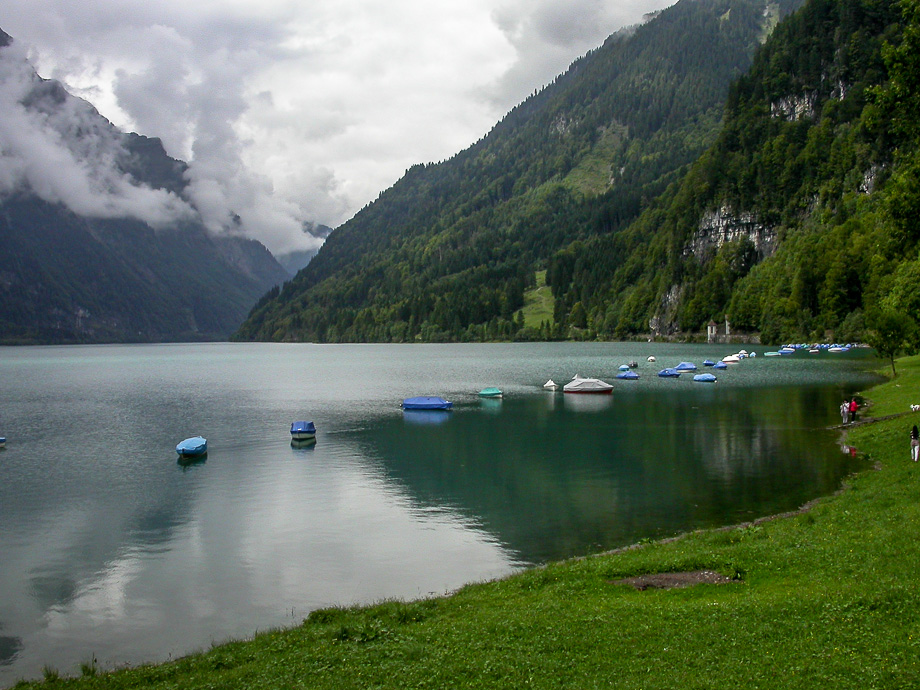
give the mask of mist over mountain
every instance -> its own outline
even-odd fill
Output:
[[[39,78],[9,35],[0,31],[0,253],[0,343],[148,341],[225,338],[235,330],[256,298],[288,275],[260,243],[229,235],[219,236],[208,233],[184,193],[187,186],[184,164],[167,156],[159,140],[119,131],[86,102],[69,94],[59,82]]]
[[[292,276],[308,265],[318,252],[318,248],[314,249],[298,250],[280,254],[276,254],[276,258],[285,270]],[[314,223],[304,228],[304,232],[314,238],[325,240],[332,231],[332,228],[321,224]]]

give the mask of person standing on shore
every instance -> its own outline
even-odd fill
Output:
[[[912,428],[910,434],[910,439],[911,457],[914,462],[918,462],[918,455],[920,455],[920,433],[916,424]]]
[[[849,422],[849,405],[848,401],[844,400],[840,407],[840,412],[842,420],[842,424],[846,426]]]
[[[855,397],[853,397],[849,405],[850,421],[855,423],[857,416],[858,404]]]

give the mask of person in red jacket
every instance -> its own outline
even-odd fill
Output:
[[[858,404],[854,396],[849,403],[850,418],[850,422],[856,421],[858,406]]]

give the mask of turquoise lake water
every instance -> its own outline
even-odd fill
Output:
[[[873,380],[859,369],[866,352],[749,358],[720,373],[716,385],[656,377],[659,368],[720,358],[737,347],[640,343],[448,345],[306,345],[222,344],[0,348],[0,434],[8,437],[0,462],[0,687],[40,675],[45,664],[70,675],[95,657],[102,668],[168,659],[267,628],[296,624],[316,607],[440,595],[468,583],[503,576],[532,564],[581,555],[701,527],[734,523],[793,508],[835,490],[860,460],[840,443],[838,405]],[[615,384],[612,396],[575,396],[543,391],[547,378],[563,384],[579,373]],[[403,397],[437,394],[455,402],[451,412],[410,414],[398,406]],[[176,461],[175,444],[194,434],[209,438],[206,461],[183,467]],[[291,447],[290,422],[312,419],[318,428],[316,443]],[[615,380],[619,365],[638,360],[639,381]],[[501,400],[481,400],[476,393],[489,385],[504,389]]]

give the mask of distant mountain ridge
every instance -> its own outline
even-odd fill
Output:
[[[238,326],[257,298],[289,275],[260,243],[242,238],[209,234],[184,200],[186,165],[168,156],[159,140],[119,131],[86,102],[73,96],[57,81],[41,79],[8,53],[13,39],[0,30],[0,57],[4,66],[5,117],[16,123],[40,122],[46,128],[41,142],[82,174],[73,184],[51,189],[51,181],[32,171],[28,176],[14,165],[23,161],[12,151],[8,178],[20,174],[11,185],[0,187],[0,343],[138,342],[227,338]],[[131,215],[132,203],[140,209],[140,215]],[[31,149],[19,155],[40,155]]]
[[[282,289],[260,300],[236,336],[243,339],[342,341],[476,340],[521,337],[566,337],[569,313],[561,313],[542,331],[523,334],[518,316],[526,290],[534,285],[536,270],[549,268],[570,245],[623,231],[699,157],[716,138],[730,83],[749,68],[755,51],[779,20],[801,4],[795,0],[682,0],[646,23],[609,38],[604,45],[580,59],[550,85],[515,108],[480,141],[444,163],[417,166],[344,225],[334,231],[313,261]]]

